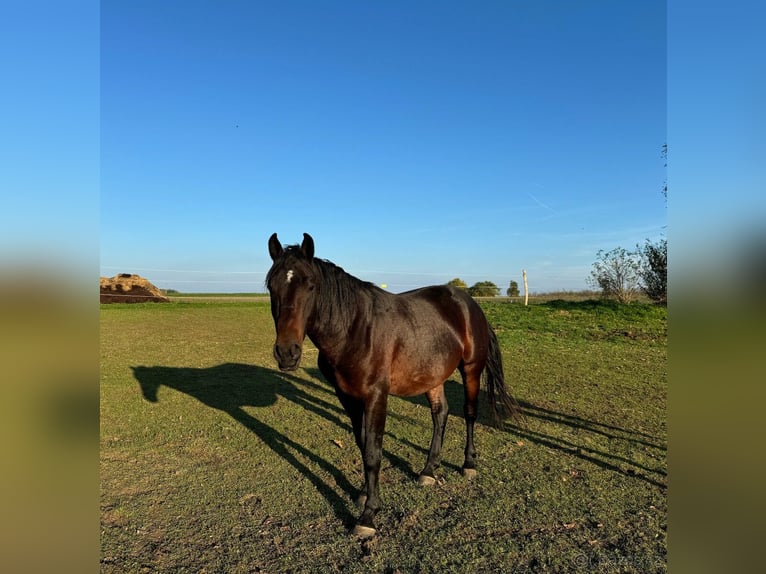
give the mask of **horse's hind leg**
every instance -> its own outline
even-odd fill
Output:
[[[460,371],[463,378],[464,394],[464,413],[466,424],[466,434],[465,461],[461,471],[466,478],[473,478],[476,474],[475,464],[476,454],[476,450],[474,442],[474,427],[477,416],[478,398],[480,386],[480,381],[481,371],[476,369],[470,365],[461,365]]]
[[[448,416],[448,405],[443,384],[432,389],[426,393],[431,409],[433,428],[432,440],[430,445],[429,454],[424,468],[421,472],[418,480],[419,484],[426,485],[431,485],[435,483],[435,476],[434,471],[439,465],[444,433]]]

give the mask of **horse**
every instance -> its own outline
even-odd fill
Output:
[[[282,246],[275,232],[267,242],[272,264],[266,276],[276,334],[273,355],[281,371],[295,371],[301,362],[303,341],[307,335],[318,350],[318,368],[333,388],[351,421],[355,440],[363,459],[365,484],[357,502],[363,509],[352,532],[361,539],[375,535],[374,519],[380,507],[378,482],[388,394],[407,397],[425,394],[431,409],[433,432],[428,457],[417,481],[423,485],[434,485],[448,413],[444,384],[456,368],[463,379],[466,432],[465,457],[461,472],[468,480],[476,476],[476,453],[474,433],[480,384],[483,373],[492,412],[499,424],[504,416],[518,417],[521,410],[506,388],[498,340],[479,305],[465,291],[446,285],[426,287],[395,295],[351,275],[330,261],[316,258],[313,238],[305,232],[301,245]]]

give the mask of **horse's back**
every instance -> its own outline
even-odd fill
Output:
[[[487,325],[483,313],[477,303],[466,292],[447,286],[430,286],[397,295],[402,315],[398,330],[398,344],[392,362],[392,393],[406,395],[419,394],[446,380],[459,365],[479,361],[484,362],[488,345]]]
[[[447,285],[434,285],[402,293],[399,297],[428,304],[449,326],[464,333],[468,336],[475,331],[480,334],[486,331],[487,322],[483,312],[478,304],[466,291]]]

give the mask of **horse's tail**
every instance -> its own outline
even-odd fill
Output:
[[[506,387],[501,352],[497,337],[492,328],[488,324],[489,338],[489,349],[487,361],[483,374],[495,426],[502,427],[505,418],[509,417],[515,422],[520,422],[522,418],[521,408],[517,402],[510,394]]]

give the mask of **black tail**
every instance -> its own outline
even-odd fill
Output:
[[[502,428],[505,418],[509,417],[515,422],[520,422],[522,418],[520,406],[514,398],[509,394],[505,384],[501,352],[497,338],[492,328],[488,326],[489,332],[489,351],[486,365],[483,374],[492,412],[493,419],[495,426]]]

